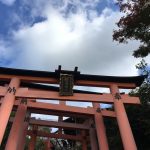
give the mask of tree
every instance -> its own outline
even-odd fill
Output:
[[[119,43],[124,43],[128,42],[129,39],[139,40],[141,44],[137,50],[135,50],[134,49],[133,56],[138,57],[146,57],[149,53],[150,55],[150,0],[117,0],[117,4],[119,5],[120,9],[120,11],[124,13],[124,16],[122,16],[117,24],[117,25],[119,28],[118,30],[114,30],[113,36],[113,40],[119,41]]]
[[[148,69],[148,65],[143,58],[142,61],[138,64],[136,66],[137,69],[139,69],[141,75],[145,75],[146,76],[145,80],[140,87],[132,91],[131,91],[130,95],[137,96],[140,98],[142,104],[145,105],[150,105],[150,70]]]

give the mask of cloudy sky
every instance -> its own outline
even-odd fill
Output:
[[[74,70],[74,66],[78,66],[81,73],[122,76],[131,76],[139,74],[135,67],[135,65],[141,60],[135,59],[132,55],[132,51],[139,46],[139,41],[131,41],[127,44],[119,44],[112,40],[112,36],[113,30],[117,28],[116,23],[122,15],[119,11],[119,8],[114,4],[115,0],[0,0],[0,66],[5,67],[20,68],[38,70],[54,71],[61,64],[62,68],[68,70]],[[69,105],[83,106],[92,105],[88,103],[78,103],[72,102]],[[38,117],[46,119],[54,117],[38,115]],[[102,92],[102,89],[90,89],[98,92]],[[108,91],[103,89],[106,93]]]
[[[115,5],[113,0],[31,0],[0,0],[0,66],[7,67],[41,70],[54,71],[61,64],[63,69],[73,70],[75,66],[78,66],[81,73],[123,76],[128,76],[137,75],[137,71],[134,66],[140,61],[132,56],[132,51],[138,47],[139,43],[138,41],[130,41],[129,44],[119,44],[111,39],[113,30],[117,28],[115,24],[122,15],[119,11],[118,7]]]

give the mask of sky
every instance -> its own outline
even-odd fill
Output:
[[[62,66],[62,69],[69,70],[73,70],[76,65],[81,73],[102,75],[125,76],[133,76],[138,75],[138,71],[135,66],[140,60],[132,56],[133,51],[140,45],[139,41],[129,41],[128,44],[120,44],[112,39],[113,30],[117,28],[116,24],[122,15],[119,11],[119,9],[115,3],[115,0],[31,0],[0,0],[0,66],[5,67],[27,69],[49,71],[53,71],[58,68],[58,64]],[[146,59],[149,64],[150,62],[149,56]]]
[[[121,44],[113,41],[112,36],[113,30],[117,28],[116,23],[122,15],[119,11],[119,8],[115,4],[115,0],[42,0],[0,0],[0,66],[5,67],[39,70],[54,71],[60,65],[62,65],[62,69],[69,70],[74,70],[74,66],[78,66],[80,72],[83,73],[104,75],[127,76],[137,75],[138,72],[134,66],[139,62],[139,59],[134,58],[132,55],[133,50],[139,46],[139,41],[131,41],[127,44]]]
[[[132,54],[133,50],[137,48],[140,43],[137,41],[131,41],[127,44],[120,44],[112,39],[113,30],[117,28],[116,24],[122,15],[119,11],[119,9],[114,0],[31,0],[0,0],[0,67],[5,67],[36,70],[53,71],[58,68],[58,64],[62,66],[62,69],[69,70],[74,70],[74,66],[78,66],[79,71],[82,73],[102,75],[125,76],[135,76],[139,73],[135,66],[140,60],[133,57]],[[48,115],[32,114],[32,117],[34,117],[46,120],[58,120],[58,117]],[[67,102],[67,105],[82,107],[92,106],[92,103],[74,102]],[[97,92],[109,92],[109,89],[92,88],[88,88],[85,90],[93,90]],[[58,101],[47,101],[40,100],[43,102],[54,103],[58,104]],[[110,106],[102,104],[101,107],[108,107]],[[149,57],[145,59],[150,63]]]

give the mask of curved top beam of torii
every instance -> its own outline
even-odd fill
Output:
[[[75,71],[61,70],[61,66],[59,66],[57,71],[56,69],[55,72],[42,71],[30,70],[19,69],[9,68],[0,67],[0,80],[3,81],[9,81],[13,76],[17,77],[21,79],[21,81],[29,82],[42,83],[46,83],[57,84],[59,83],[59,79],[60,73],[71,74],[74,76],[75,80],[75,81],[74,85],[89,86],[105,87],[109,87],[111,83],[117,83],[118,87],[125,88],[135,88],[136,86],[140,86],[144,80],[144,79],[146,76],[111,76],[93,75],[87,74],[80,74],[79,70],[78,72],[76,66],[74,70]]]

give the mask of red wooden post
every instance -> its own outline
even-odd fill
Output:
[[[18,89],[20,82],[21,81],[17,78],[12,78],[7,91],[6,95],[5,95],[0,108],[0,144],[1,144],[3,137],[3,136],[5,132],[6,127],[11,113],[13,105],[14,105],[15,97],[16,90]]]
[[[82,150],[87,150],[87,144],[86,137],[86,133],[83,129],[81,132],[82,136]]]
[[[93,106],[96,111],[95,116],[94,114],[96,128],[98,141],[99,147],[101,150],[109,150],[107,138],[106,133],[105,127],[102,114],[101,113],[99,103],[93,103]]]
[[[58,119],[59,122],[62,122],[63,120],[63,116],[59,116]],[[62,128],[60,126],[58,132],[60,134],[62,134]]]
[[[38,126],[33,126],[33,131],[32,132],[30,141],[29,146],[29,150],[34,150],[35,147],[37,134]]]
[[[26,141],[26,137],[28,128],[30,115],[31,115],[29,111],[27,111],[26,114],[25,121],[23,125],[23,128],[21,130],[21,135],[19,140],[19,144],[18,145],[17,150],[24,150],[24,148]]]
[[[52,145],[50,141],[50,138],[46,138],[48,139],[45,141],[46,146],[45,144],[46,148],[46,150],[51,150],[52,149]]]
[[[19,144],[17,148],[17,150],[24,150],[24,148],[26,141],[26,137],[29,123],[28,122],[24,122],[24,123],[21,135],[19,142]]]
[[[118,124],[122,140],[123,144],[124,150],[137,150],[136,143],[135,143],[131,128],[129,123],[127,115],[125,110],[124,105],[121,99],[121,97],[119,93],[119,90],[117,85],[113,84],[113,86],[112,84],[110,88],[112,95],[113,93],[114,99],[114,107],[116,114]]]
[[[29,145],[29,150],[34,150],[36,142],[36,136],[37,135],[33,134],[32,133]]]
[[[91,141],[90,145],[91,143],[91,149],[94,150],[98,150],[98,145],[97,141],[96,130],[94,128],[90,128],[89,132],[90,138],[90,143]]]
[[[20,139],[21,137],[21,130],[23,129],[25,116],[26,116],[27,105],[23,103],[23,100],[20,105],[19,105],[14,119],[13,122],[10,133],[8,139],[5,150],[16,150]]]
[[[66,105],[66,101],[59,101],[59,105],[64,106]],[[58,119],[58,121],[63,121],[63,116],[59,116]],[[59,134],[62,134],[62,128],[59,128],[59,132],[58,130]]]

